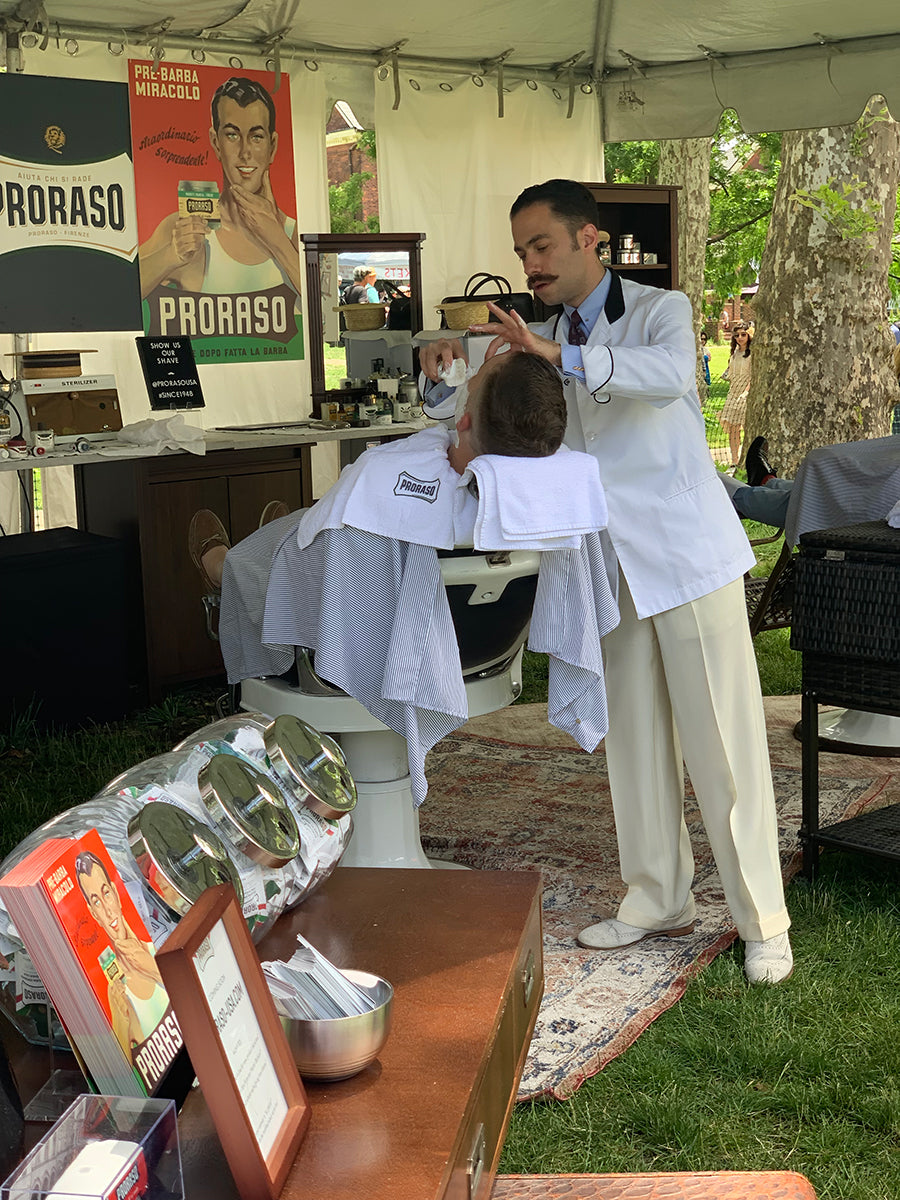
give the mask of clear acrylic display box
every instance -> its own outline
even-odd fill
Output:
[[[80,1095],[0,1187],[0,1200],[124,1200],[184,1200],[181,1160],[174,1100],[85,1095]]]

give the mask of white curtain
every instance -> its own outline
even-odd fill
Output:
[[[557,176],[599,182],[604,178],[598,99],[595,95],[576,92],[573,115],[567,119],[568,94],[561,90],[559,98],[545,85],[518,84],[504,95],[505,116],[499,118],[497,90],[488,81],[478,88],[468,76],[455,81],[452,91],[425,79],[417,80],[418,92],[403,79],[399,108],[393,110],[394,88],[390,77],[375,82],[379,202],[382,231],[426,233],[422,254],[425,326],[434,329],[440,321],[433,308],[445,295],[462,293],[468,277],[481,270],[505,276],[516,291],[524,288],[522,269],[513,252],[508,217],[510,205],[525,187]]]

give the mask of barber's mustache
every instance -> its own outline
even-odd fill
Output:
[[[527,287],[532,288],[539,283],[551,283],[556,281],[557,277],[539,274],[535,274],[527,277],[526,283]]]

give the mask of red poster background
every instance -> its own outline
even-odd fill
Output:
[[[268,172],[275,200],[284,214],[296,218],[292,124],[288,76],[282,73],[280,89],[274,93],[274,73],[240,68],[193,65],[161,64],[156,75],[151,74],[151,61],[129,60],[129,91],[139,242],[143,243],[154,231],[161,220],[178,208],[178,182],[183,179],[209,179],[221,182],[221,168],[208,139],[212,124],[210,102],[217,88],[228,79],[238,76],[255,80],[268,90],[276,108],[277,152]],[[153,84],[168,95],[149,95]],[[137,83],[151,85],[138,95]]]
[[[274,73],[226,67],[160,63],[155,73],[151,61],[129,60],[129,93],[139,247],[144,334],[190,336],[197,363],[304,358],[303,329],[289,78],[283,74],[276,92]],[[210,184],[225,197],[222,166],[211,142],[211,101],[217,90],[230,79],[245,79],[261,86],[274,103],[275,150],[266,172],[273,202],[286,221],[277,249],[237,220],[229,226],[230,248],[226,249],[214,218],[205,236],[204,260],[196,248],[181,260],[185,270],[172,266],[171,250],[182,256],[175,241],[179,206],[179,183]],[[246,166],[257,170],[260,156],[270,154],[269,144],[253,146],[243,135],[224,143],[232,175],[241,167],[237,155],[249,155]],[[185,206],[196,202],[197,188],[184,190]],[[251,182],[248,186],[258,199],[267,195]],[[269,258],[253,257],[261,247],[269,250]],[[160,275],[160,254],[167,266]],[[207,195],[211,189],[201,186],[198,193]]]
[[[149,943],[151,938],[98,832],[92,828],[70,846],[42,875],[42,883],[80,963],[81,969],[88,980],[107,1018],[110,1022],[109,981],[100,964],[99,957],[104,950],[111,947],[110,939],[89,910],[85,897],[77,883],[75,860],[80,852],[87,850],[101,861],[109,879],[117,889],[124,919],[142,942]],[[61,900],[53,902],[54,888],[60,881],[52,882],[50,878],[63,871],[73,885]]]

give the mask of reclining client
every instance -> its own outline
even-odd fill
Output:
[[[360,701],[376,718],[406,738],[415,800],[425,797],[424,755],[431,746],[467,720],[467,703],[458,647],[437,553],[463,544],[484,551],[541,550],[529,648],[550,655],[548,717],[568,732],[587,750],[593,750],[605,734],[607,723],[600,640],[619,620],[611,584],[617,571],[606,529],[606,505],[594,458],[561,446],[567,416],[559,374],[538,356],[505,353],[490,360],[457,391],[456,430],[439,425],[364,453],[312,509],[273,519],[232,549],[220,521],[205,509],[191,523],[191,553],[209,588],[222,587],[219,636],[229,682],[283,674],[293,666],[296,646],[314,651],[316,674]]]

